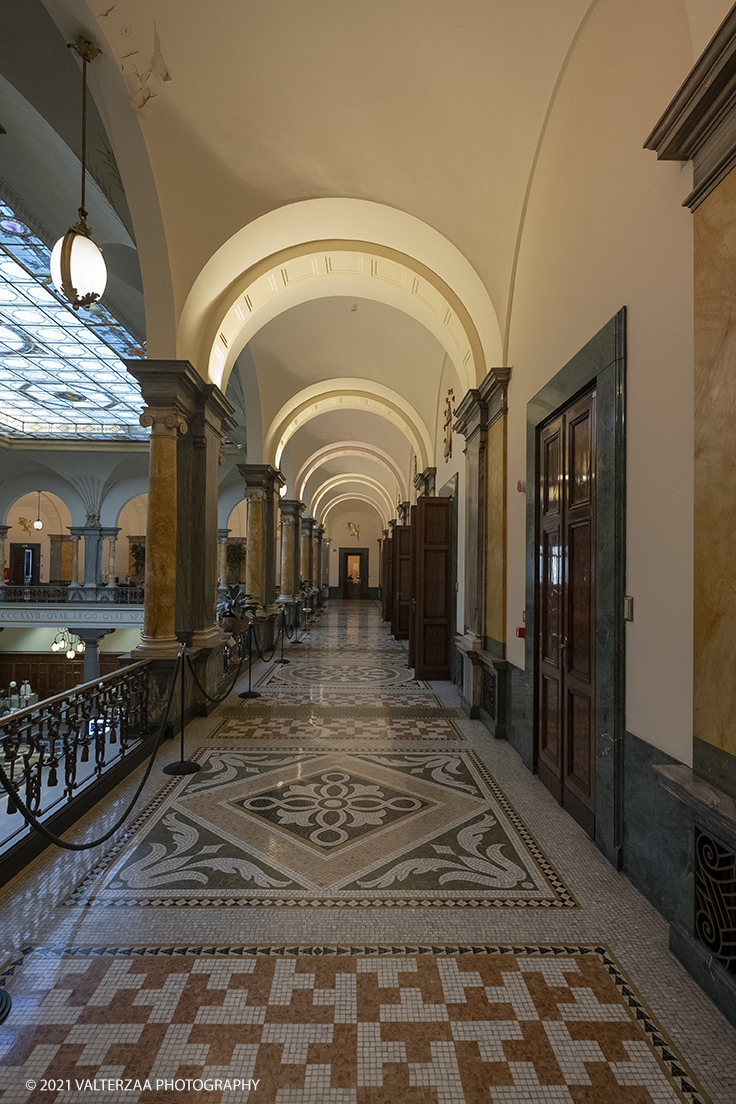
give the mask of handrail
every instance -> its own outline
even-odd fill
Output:
[[[11,720],[14,724],[38,712],[41,708],[46,709],[55,704],[69,699],[75,695],[91,689],[103,687],[107,683],[113,681],[121,676],[121,674],[133,671],[151,663],[150,658],[130,664],[126,664],[118,670],[96,678],[86,683],[79,684],[69,690],[48,698],[42,699],[22,710],[16,710],[0,718],[0,729]]]

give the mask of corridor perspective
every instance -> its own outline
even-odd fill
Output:
[[[732,0],[16,0],[0,0],[0,1104],[191,1100],[192,1104],[736,1104],[736,3]]]
[[[211,715],[188,724],[186,753],[202,770],[185,778],[167,778],[157,765],[130,826],[97,852],[73,856],[50,849],[19,877],[2,901],[1,945],[23,947],[11,966],[14,1013],[0,1030],[0,1100],[41,1104],[45,1101],[248,1101],[252,1104],[452,1104],[570,1102],[577,1104],[730,1104],[736,1097],[736,1034],[667,949],[666,923],[522,765],[516,753],[463,713],[451,683],[416,681],[406,663],[406,647],[391,638],[376,603],[335,601],[285,652],[291,662],[262,669],[259,699],[243,700],[233,693]],[[88,839],[117,816],[136,775],[73,834]],[[82,1093],[40,1091],[45,1078],[98,1085]],[[128,1092],[102,1084],[131,1079]],[[177,757],[167,742],[160,760]]]

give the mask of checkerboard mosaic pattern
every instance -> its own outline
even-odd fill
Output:
[[[328,717],[315,712],[304,719],[291,716],[251,715],[246,718],[232,717],[224,721],[210,734],[210,738],[269,739],[289,741],[322,739],[369,740],[464,740],[463,736],[456,724],[450,719],[435,716],[387,717],[364,717],[347,714],[340,717]]]
[[[510,908],[575,909],[578,903],[476,753],[458,750],[349,752],[338,747],[261,749],[235,746],[198,749],[194,756],[203,765],[200,774],[170,780],[67,899],[64,904],[118,908],[161,907],[276,907]]]
[[[25,948],[0,977],[14,995],[13,1015],[0,1030],[0,1099],[6,1104],[43,1104],[66,1099],[224,1104],[244,1100],[262,1104],[590,1104],[708,1104],[709,1098],[604,945],[477,945],[432,946],[186,946],[83,947],[67,950]],[[40,1090],[47,1081],[141,1083],[142,1091],[67,1094]],[[173,1094],[162,1088],[168,1080],[184,1086]]]

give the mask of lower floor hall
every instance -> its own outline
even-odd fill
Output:
[[[165,775],[160,768],[178,758],[178,742],[166,742],[126,827],[97,849],[74,853],[50,847],[1,891],[0,903],[0,982],[12,996],[12,1012],[0,1029],[0,1103],[5,1104],[176,1102],[295,1104],[732,1104],[736,1097],[736,1033],[668,949],[668,924],[622,873],[618,873],[510,746],[464,713],[454,684],[415,680],[404,643],[392,639],[374,601],[331,601],[314,625],[286,649],[287,664],[271,662],[258,671],[257,697],[243,699],[247,678],[209,716],[192,719],[185,731],[185,755],[202,769],[183,777]],[[65,838],[93,840],[118,819],[141,777],[141,766]]]

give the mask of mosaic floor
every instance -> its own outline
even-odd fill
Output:
[[[186,754],[203,766],[193,777],[170,778],[154,769],[132,821],[98,852],[47,852],[0,894],[0,982],[13,996],[12,1016],[0,1028],[0,1104],[42,1104],[46,1101],[317,1104],[736,1104],[736,1035],[667,950],[667,924],[604,858],[505,744],[462,714],[454,686],[413,681],[403,645],[391,640],[373,603],[333,603],[289,655],[290,664],[258,670],[258,699],[230,698],[211,715],[188,725]],[[136,782],[136,774],[74,830],[74,838],[93,838],[116,820]],[[160,765],[177,755],[167,744]]]

